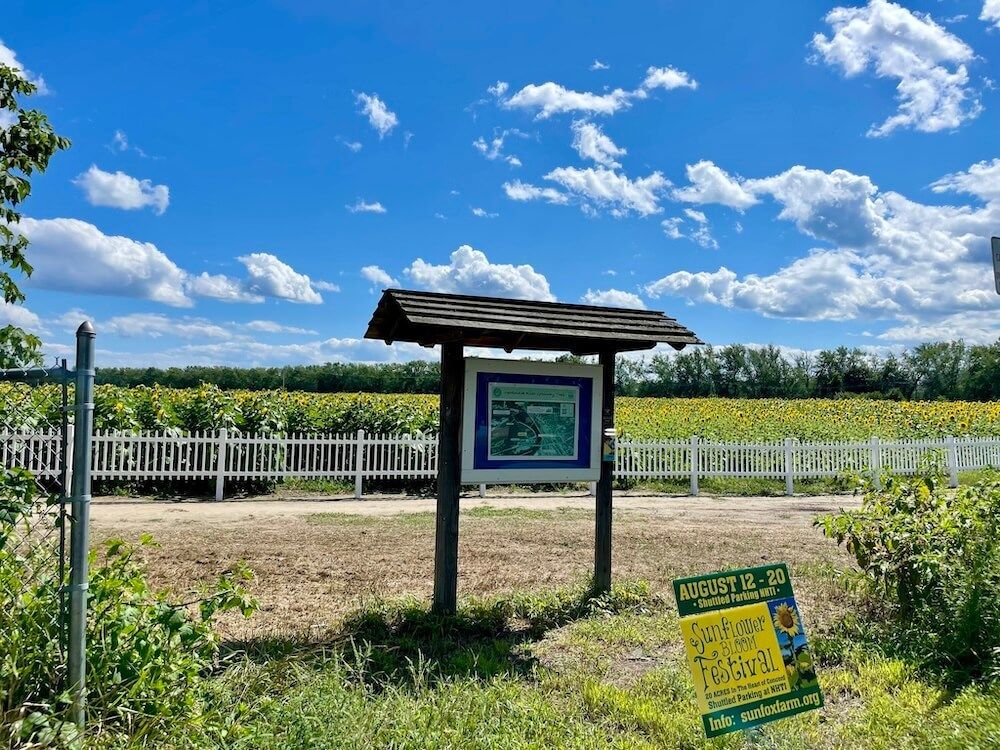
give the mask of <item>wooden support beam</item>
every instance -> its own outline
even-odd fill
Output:
[[[595,593],[604,593],[611,589],[612,548],[612,489],[614,462],[602,461],[600,477],[597,483],[596,497],[595,544],[594,579]],[[614,404],[615,352],[600,352],[599,362],[603,367],[603,375],[602,440],[604,430],[614,426]]]
[[[433,610],[441,614],[454,614],[457,604],[459,511],[459,500],[461,485],[461,428],[464,374],[463,344],[449,342],[441,345],[441,386],[437,489],[436,526]]]

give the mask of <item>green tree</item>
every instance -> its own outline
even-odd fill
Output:
[[[29,240],[16,229],[21,217],[18,208],[31,192],[30,177],[35,173],[44,171],[55,152],[69,147],[70,142],[54,132],[46,116],[38,110],[25,108],[18,99],[36,94],[36,87],[16,69],[0,63],[0,293],[5,304],[20,304],[25,298],[13,274],[31,275],[33,269],[25,255]],[[0,367],[17,366],[40,361],[40,339],[12,325],[0,328]]]

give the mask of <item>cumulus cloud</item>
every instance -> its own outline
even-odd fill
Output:
[[[471,213],[478,218],[496,218],[500,215],[494,212],[490,212],[486,210],[481,207],[470,207]]]
[[[995,28],[1000,29],[1000,0],[985,0],[983,6],[979,19],[992,24]]]
[[[686,166],[686,174],[690,184],[674,190],[672,194],[675,200],[699,204],[714,203],[724,205],[742,211],[758,202],[756,197],[744,187],[742,178],[732,176],[710,161],[704,160]]]
[[[610,66],[602,62],[598,59],[595,59],[589,68],[591,71],[606,70],[610,68]]]
[[[665,234],[672,239],[688,239],[706,248],[717,249],[718,244],[711,232],[708,220],[704,213],[687,207],[684,211],[685,217],[673,217],[660,222]]]
[[[688,74],[669,65],[668,67],[648,67],[646,76],[641,85],[641,90],[650,91],[657,88],[669,90],[681,88],[697,89],[698,83]]]
[[[573,138],[572,146],[582,158],[589,159],[603,166],[611,168],[620,168],[621,164],[616,160],[627,153],[626,149],[618,146],[605,134],[599,125],[585,121],[576,121],[572,124]]]
[[[584,304],[602,306],[641,309],[645,309],[645,304],[639,296],[631,292],[611,288],[606,290],[594,290],[588,289],[581,299]]]
[[[0,301],[0,326],[11,325],[35,333],[39,333],[45,331],[44,326],[39,316],[27,308],[22,305],[9,303]]]
[[[397,115],[390,110],[382,99],[376,94],[368,94],[363,92],[356,95],[356,100],[360,107],[360,112],[368,117],[369,123],[379,134],[380,139],[389,134],[399,123]]]
[[[91,205],[132,210],[150,207],[160,216],[164,213],[169,204],[169,188],[165,185],[155,185],[148,179],[139,180],[121,171],[112,173],[104,171],[92,164],[89,169],[76,177],[72,182],[82,189],[87,200]]]
[[[241,326],[247,330],[266,333],[281,334],[304,335],[314,335],[318,332],[316,330],[284,325],[270,320],[251,320]]]
[[[238,260],[245,266],[248,276],[244,283],[245,288],[251,293],[290,301],[295,303],[318,304],[322,303],[322,297],[313,287],[309,276],[299,273],[271,253],[258,252],[239,257]]]
[[[523,164],[518,157],[503,152],[505,141],[509,135],[514,135],[520,137],[527,137],[522,132],[516,129],[511,129],[493,133],[495,134],[488,142],[482,135],[473,142],[473,147],[487,159],[491,161],[497,160],[501,160],[514,167],[519,167]]]
[[[990,230],[1000,224],[1000,172],[995,161],[976,164],[965,171],[948,175],[932,184],[935,192],[958,191],[972,194],[984,203],[980,206],[940,206],[919,204],[896,192],[880,190],[869,177],[840,170],[829,172],[796,166],[771,177],[744,181],[744,188],[755,195],[770,195],[781,207],[778,217],[792,222],[804,234],[833,246],[816,249],[771,273],[739,275],[724,266],[715,271],[674,272],[645,286],[648,296],[675,295],[693,301],[755,311],[765,316],[809,320],[883,319],[895,323],[884,335],[894,340],[953,329],[962,314],[982,323],[972,334],[984,339],[1000,337],[1000,310],[989,273],[987,245]]]
[[[569,196],[553,188],[536,186],[519,180],[503,183],[503,188],[508,198],[517,201],[543,200],[550,203],[563,205],[569,203]]]
[[[159,338],[165,336],[186,339],[228,339],[233,337],[233,333],[223,326],[203,318],[186,316],[175,318],[159,313],[132,313],[127,315],[116,316],[100,322],[99,327],[102,334],[113,334],[125,337],[142,337]]]
[[[36,287],[64,291],[142,298],[174,306],[189,306],[193,303],[184,290],[186,273],[152,243],[138,241],[122,236],[106,235],[93,225],[79,220],[62,218],[38,220],[26,217],[18,224],[18,230],[31,241],[29,258],[35,269],[29,283]]]
[[[551,81],[540,84],[528,84],[509,97],[505,97],[509,87],[506,82],[499,82],[488,89],[505,108],[526,110],[536,112],[536,119],[545,119],[557,114],[573,112],[594,115],[611,115],[623,109],[631,107],[633,100],[648,98],[650,92],[656,89],[697,88],[698,83],[685,72],[672,67],[649,67],[644,79],[636,89],[630,90],[618,88],[602,93],[573,90]]]
[[[622,216],[632,212],[645,216],[658,213],[662,210],[658,203],[660,194],[671,184],[658,170],[645,178],[630,179],[625,175],[603,167],[589,168],[559,167],[545,175],[545,179],[555,182],[577,198],[584,206],[609,209],[614,216]]]
[[[379,202],[367,202],[359,197],[354,204],[345,205],[345,208],[351,213],[369,213],[384,214],[388,210]]]
[[[338,135],[336,140],[340,143],[346,148],[355,153],[359,152],[363,148],[363,144],[358,141],[350,141]]]
[[[868,131],[869,136],[884,136],[901,127],[927,132],[953,129],[978,116],[982,110],[977,91],[971,85],[966,65],[976,57],[971,47],[925,14],[916,13],[886,0],[871,0],[865,7],[836,7],[824,17],[832,30],[831,37],[818,32],[811,41],[819,60],[841,70],[846,77],[854,77],[871,68],[876,77],[897,80],[898,112]]]
[[[404,272],[409,279],[419,286],[432,291],[550,301],[554,301],[547,279],[530,265],[492,264],[484,253],[467,245],[462,245],[451,253],[449,264],[433,265],[420,258],[416,259]]]
[[[383,287],[400,287],[399,282],[386,271],[377,265],[369,265],[361,268],[360,272],[362,276],[376,286]]]
[[[210,274],[203,272],[198,275],[188,277],[185,283],[185,287],[192,295],[230,303],[264,303],[264,296],[247,290],[241,281],[223,274]]]
[[[38,94],[47,94],[49,91],[42,76],[33,73],[25,68],[18,59],[14,50],[4,44],[2,39],[0,39],[0,64],[4,65],[13,69],[35,86]]]

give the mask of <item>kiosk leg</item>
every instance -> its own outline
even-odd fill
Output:
[[[611,587],[612,543],[612,488],[614,461],[602,461],[600,477],[597,483],[596,494],[595,549],[594,583],[595,593],[599,594],[609,591]],[[614,426],[614,400],[615,352],[605,352],[600,354],[599,361],[604,368],[602,385],[603,391],[602,436],[603,430]]]
[[[461,454],[460,449],[460,436],[464,371],[463,346],[459,343],[443,343],[441,347],[441,387],[436,522],[433,611],[443,614],[454,614],[457,604],[459,511]]]

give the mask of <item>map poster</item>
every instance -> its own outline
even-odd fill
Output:
[[[710,737],[746,729],[821,707],[823,700],[801,617],[793,593],[787,566],[782,563],[674,580],[673,584],[680,617],[680,626],[706,735]]]
[[[487,387],[489,394],[489,459],[499,459],[517,457],[528,459],[554,458],[575,460],[578,453],[579,387],[529,383],[490,382]]]
[[[540,482],[595,481],[601,476],[602,366],[577,363],[501,360],[469,357],[465,361],[462,424],[462,481],[468,483],[510,484]]]

